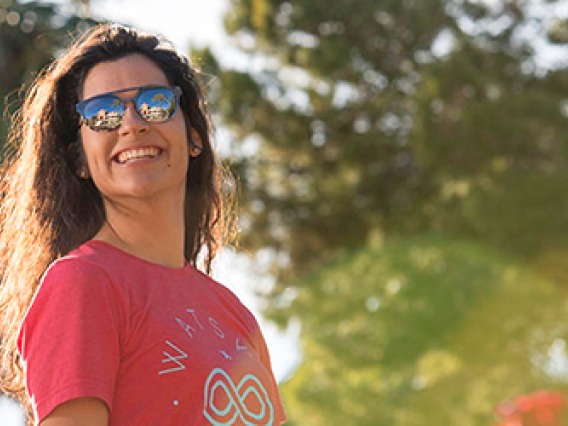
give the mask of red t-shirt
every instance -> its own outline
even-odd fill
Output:
[[[190,266],[178,269],[147,262],[100,241],[90,241],[56,262],[48,269],[22,325],[18,345],[25,367],[27,386],[38,420],[42,420],[59,404],[78,397],[94,397],[102,399],[110,410],[110,425],[280,425],[285,417],[263,337],[253,316],[229,290]]]

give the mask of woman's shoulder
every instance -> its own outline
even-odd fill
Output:
[[[46,270],[41,280],[39,290],[47,293],[58,292],[82,292],[91,293],[96,292],[111,293],[125,293],[120,285],[120,281],[114,277],[113,268],[116,269],[113,265],[113,260],[111,255],[105,251],[105,249],[89,242],[88,242],[65,255],[55,260]]]
[[[106,269],[105,265],[107,261],[103,252],[94,247],[91,242],[87,242],[65,255],[55,260],[47,269],[44,275],[44,282],[47,277],[51,277],[63,275],[70,275],[77,279],[83,277],[98,277],[102,275],[106,275]]]
[[[102,312],[112,312],[117,318],[121,316],[121,312],[127,301],[127,295],[100,264],[93,258],[79,250],[70,253],[54,261],[45,272],[36,291],[23,323],[22,329],[33,328],[43,318],[55,318],[62,321],[78,312],[86,313],[91,312],[95,315],[102,315]]]

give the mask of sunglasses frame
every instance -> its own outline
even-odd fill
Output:
[[[76,110],[80,116],[80,125],[84,124],[92,130],[97,132],[106,131],[113,131],[119,128],[122,124],[122,120],[126,110],[126,102],[132,102],[134,106],[134,109],[138,115],[143,121],[151,124],[154,123],[162,123],[168,121],[173,118],[180,106],[180,98],[182,94],[182,89],[178,86],[172,86],[150,85],[148,86],[144,86],[132,87],[104,93],[79,101],[76,105]],[[165,119],[161,120],[147,120],[138,109],[137,102],[140,96],[148,90],[152,90],[153,89],[163,89],[170,90],[175,98],[175,104],[173,112]],[[124,111],[119,116],[118,124],[114,127],[110,128],[100,128],[94,127],[88,124],[89,118],[85,118],[85,109],[88,103],[99,98],[111,96],[119,102],[119,108]],[[138,91],[134,97],[126,99],[122,99],[116,95],[120,93],[128,92],[134,90]]]

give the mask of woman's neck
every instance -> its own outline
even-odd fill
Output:
[[[94,239],[104,241],[133,255],[149,261],[171,267],[183,267],[185,263],[184,247],[185,233],[183,203],[177,206],[167,205],[160,209],[155,205],[151,206],[137,203],[127,205],[108,202],[105,203],[106,220]]]

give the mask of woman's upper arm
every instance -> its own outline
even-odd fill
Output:
[[[49,414],[45,418],[40,424],[42,426],[108,426],[108,409],[106,405],[101,399],[95,398],[78,398],[67,401],[58,406]]]
[[[50,415],[60,413],[64,408],[74,415],[76,407],[82,408],[83,402],[76,402],[66,407],[66,403],[79,398],[98,398],[111,408],[120,362],[120,337],[123,330],[121,304],[113,284],[104,270],[95,265],[73,259],[63,259],[52,266],[46,274],[21,327],[18,344],[26,371],[27,390],[34,403],[34,417],[41,423]],[[60,423],[64,425],[86,424],[82,421],[78,423]]]

